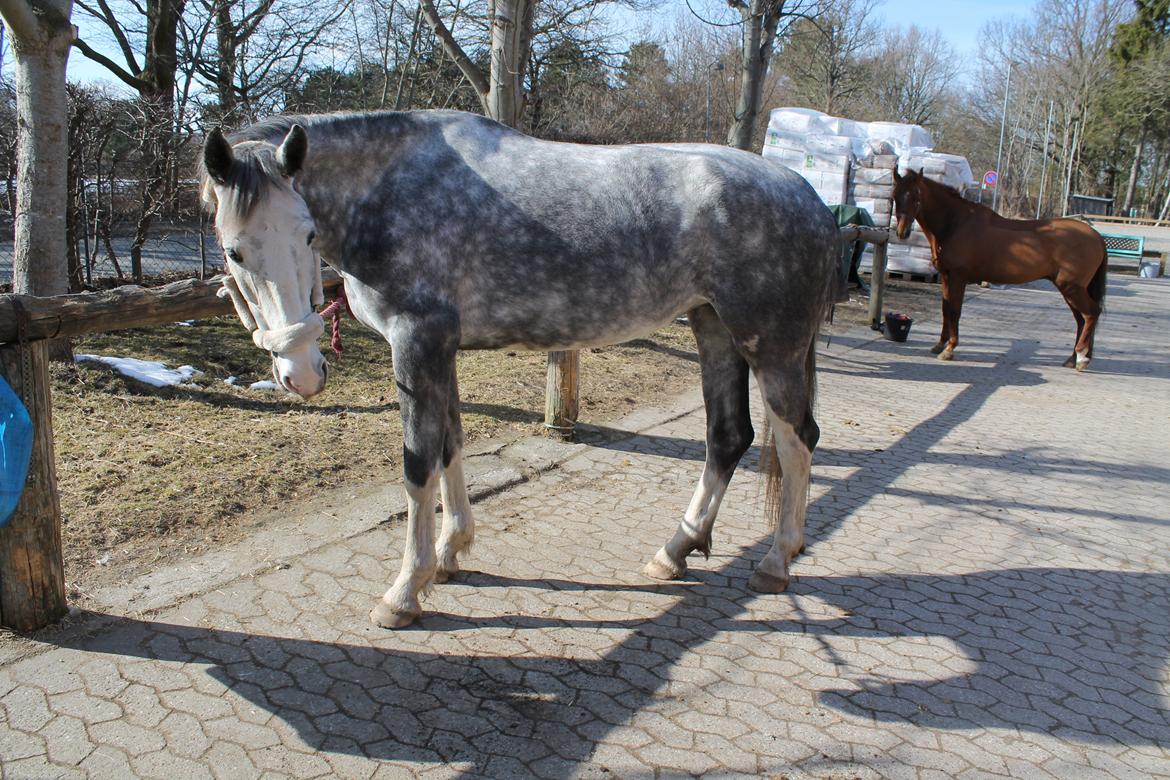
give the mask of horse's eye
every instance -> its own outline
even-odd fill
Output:
[[[229,259],[237,264],[242,264],[242,258],[239,252],[234,248],[230,248],[226,250],[226,254]]]
[[[307,237],[307,245],[311,245],[316,237],[316,231],[310,231]]]

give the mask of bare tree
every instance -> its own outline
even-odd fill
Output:
[[[752,150],[757,118],[761,109],[763,92],[777,37],[785,34],[789,26],[798,19],[811,18],[815,11],[815,0],[728,0],[728,6],[740,16],[742,27],[742,40],[740,54],[739,92],[733,114],[733,121],[727,137],[727,145],[746,150]]]
[[[17,117],[17,181],[13,283],[16,292],[38,295],[55,295],[67,292],[66,235],[68,132],[66,85],[67,60],[76,31],[70,21],[72,0],[0,0],[0,14],[5,24],[15,57]]]
[[[138,93],[142,115],[141,168],[139,175],[140,209],[131,246],[131,267],[134,280],[140,283],[143,277],[142,249],[149,235],[152,224],[170,199],[176,133],[175,86],[178,69],[178,31],[186,0],[146,0],[145,6],[139,6],[145,27],[144,53],[140,64],[132,37],[132,15],[125,6],[118,7],[118,16],[107,0],[78,0],[78,7],[103,24],[115,40],[123,61],[119,63],[99,52],[80,38],[73,43],[88,57],[102,65],[115,76]]]
[[[869,63],[866,98],[876,106],[881,116],[863,118],[893,120],[926,126],[934,126],[943,108],[944,102],[958,75],[958,62],[954,52],[937,30],[924,31],[913,24],[907,28],[886,29],[881,47]]]
[[[877,27],[871,17],[877,0],[836,0],[824,6],[817,18],[800,18],[793,23],[779,50],[776,67],[782,69],[791,94],[801,103],[834,114],[850,114],[853,107],[849,100],[862,93],[870,74],[866,66],[878,37]]]
[[[338,31],[336,24],[349,13],[350,2],[322,3],[315,0],[261,0],[253,6],[231,0],[198,0],[184,18],[180,33],[184,53],[199,78],[210,87],[218,102],[212,112],[218,121],[237,125],[280,107],[286,91],[318,53],[331,44],[330,36]]]

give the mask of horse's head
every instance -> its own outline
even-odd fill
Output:
[[[900,176],[895,168],[894,173],[895,185],[893,191],[896,221],[896,233],[899,239],[905,240],[909,236],[914,222],[918,217],[921,210],[921,198],[919,184],[922,178],[922,172],[910,170],[905,176]]]
[[[229,294],[243,323],[252,330],[254,343],[271,354],[274,379],[283,387],[307,399],[324,390],[327,368],[316,341],[323,331],[323,322],[313,306],[322,302],[320,260],[312,245],[315,235],[314,223],[305,201],[293,186],[293,179],[302,168],[308,148],[306,132],[295,124],[279,146],[260,141],[244,141],[232,146],[217,128],[207,136],[204,149],[202,198],[215,212],[215,229],[228,262],[223,292]]]

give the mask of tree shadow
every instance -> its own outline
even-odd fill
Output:
[[[383,760],[468,762],[477,773],[527,775],[534,760],[568,774],[587,762],[612,729],[629,723],[664,693],[683,657],[725,632],[753,632],[756,657],[781,657],[790,636],[816,636],[835,671],[815,692],[821,703],[854,717],[944,730],[1013,729],[1093,744],[1170,746],[1170,712],[1162,682],[1170,641],[1170,575],[1057,568],[1011,569],[955,575],[891,575],[798,578],[786,600],[790,617],[768,620],[745,618],[757,596],[726,584],[726,574],[767,549],[767,540],[743,550],[718,571],[695,571],[696,583],[625,586],[472,576],[476,587],[601,590],[612,594],[649,589],[680,597],[660,614],[610,619],[552,617],[527,611],[497,615],[430,613],[410,632],[420,637],[406,648],[396,634],[359,645],[123,618],[95,638],[59,641],[61,647],[178,664],[207,665],[206,673],[241,698],[284,721],[311,749]],[[526,651],[529,638],[551,629],[563,642],[600,631],[626,634],[597,658]],[[797,596],[831,604],[842,617],[812,619],[794,604]],[[760,706],[771,718],[784,719],[785,704]],[[504,638],[501,651],[468,651]],[[891,654],[906,661],[897,668],[886,665]],[[431,641],[445,649],[423,650]]]

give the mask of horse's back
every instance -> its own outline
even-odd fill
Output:
[[[392,309],[409,303],[404,296],[446,302],[458,311],[464,347],[495,347],[513,343],[538,349],[608,343],[644,333],[681,311],[707,301],[725,310],[772,307],[797,319],[811,317],[831,269],[837,229],[831,214],[802,177],[759,156],[725,147],[691,144],[594,146],[537,140],[482,117],[453,111],[307,119],[312,151],[302,186],[326,237],[331,232],[345,235],[331,260],[384,295]]]

